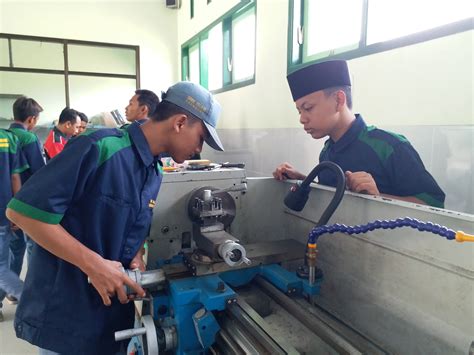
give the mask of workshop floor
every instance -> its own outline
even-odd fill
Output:
[[[38,354],[38,348],[34,346],[23,340],[17,338],[14,331],[13,324],[14,317],[16,308],[16,305],[11,305],[5,300],[3,304],[2,310],[4,318],[4,322],[0,322],[0,355],[21,355]],[[26,270],[26,261],[24,263],[21,277],[24,281]]]

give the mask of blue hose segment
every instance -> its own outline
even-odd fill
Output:
[[[376,220],[363,225],[348,226],[341,224],[326,225],[314,227],[310,232],[308,236],[308,243],[317,243],[318,238],[322,235],[327,233],[332,234],[338,232],[345,233],[350,235],[364,233],[378,229],[392,229],[404,227],[410,227],[418,230],[421,232],[430,232],[442,236],[449,240],[454,240],[456,234],[454,230],[445,227],[431,222],[425,222],[409,217],[399,218],[392,220]]]

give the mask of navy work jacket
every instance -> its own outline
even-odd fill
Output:
[[[22,189],[8,205],[12,209],[31,218],[50,224],[59,224],[80,242],[106,259],[120,261],[126,269],[142,246],[148,233],[152,217],[152,210],[162,181],[162,168],[151,152],[139,125],[131,125],[128,130],[102,129],[82,134],[69,142],[63,152],[29,179]],[[65,354],[114,354],[118,349],[118,345],[114,340],[114,331],[134,327],[134,309],[133,302],[123,305],[114,296],[111,306],[105,306],[98,292],[87,280],[87,275],[75,266],[53,255],[39,246],[35,246],[25,282],[24,291],[17,309],[14,327],[18,337],[42,348]]]
[[[430,173],[426,169],[418,153],[404,136],[379,129],[373,126],[367,126],[361,116],[357,114],[356,119],[346,133],[336,142],[331,139],[327,140],[319,158],[320,162],[329,161],[336,163],[345,171],[357,172],[364,171],[371,174],[375,181],[380,192],[396,196],[413,196],[425,202],[429,205],[444,208],[445,195]],[[322,171],[319,176],[319,182],[325,185],[336,186],[336,179],[333,173],[328,171]]]
[[[40,142],[38,138],[35,133],[29,131],[20,123],[15,122],[10,125],[10,130],[17,136],[23,154],[29,166],[29,168],[21,174],[21,180],[23,185],[27,181],[29,177],[45,165],[45,162],[42,153],[42,147]]]
[[[10,224],[5,215],[6,207],[13,195],[12,186],[12,174],[21,174],[29,167],[21,151],[18,139],[11,130],[0,129],[0,226],[4,226]]]

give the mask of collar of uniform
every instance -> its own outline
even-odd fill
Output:
[[[54,126],[53,129],[54,132],[67,139],[68,137],[68,136],[58,129],[57,126]]]
[[[332,149],[336,152],[340,152],[347,146],[355,140],[359,136],[360,132],[366,128],[366,125],[361,115],[356,113],[356,118],[352,124],[347,132],[335,143],[331,140]]]
[[[16,128],[26,130],[26,129],[23,125],[23,124],[16,122],[15,122],[11,124],[10,127],[11,128]]]
[[[134,145],[136,148],[145,166],[151,165],[154,161],[154,157],[147,142],[142,130],[141,129],[139,124],[132,124],[128,126],[127,131],[129,133]]]

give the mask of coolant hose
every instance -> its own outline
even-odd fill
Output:
[[[332,234],[336,232],[342,232],[350,235],[364,233],[377,229],[392,229],[404,227],[409,227],[423,231],[430,232],[442,236],[449,240],[455,240],[459,242],[469,241],[474,243],[474,235],[467,234],[461,231],[455,231],[446,227],[430,222],[424,222],[408,217],[391,220],[378,220],[362,225],[347,226],[342,224],[326,225],[316,225],[311,231],[308,236],[308,244],[312,245],[317,243],[318,238],[322,235],[327,233]]]

